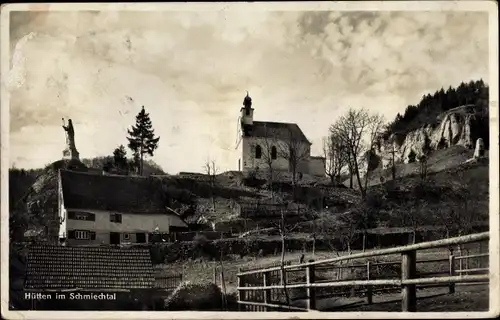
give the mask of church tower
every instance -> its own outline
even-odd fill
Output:
[[[253,113],[254,109],[252,107],[252,100],[247,91],[247,94],[243,102],[243,106],[240,110],[241,114],[240,116],[241,122],[241,131],[243,136],[247,136],[250,132],[253,124]]]

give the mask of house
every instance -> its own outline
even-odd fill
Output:
[[[179,215],[165,206],[167,197],[163,191],[161,179],[151,177],[136,177],[113,175],[97,175],[85,172],[79,172],[67,170],[60,170],[58,178],[58,198],[59,236],[60,242],[71,245],[110,244],[114,245],[125,244],[146,243],[150,242],[153,234],[167,234],[173,230],[187,230],[188,226]]]
[[[312,143],[308,140],[298,125],[294,123],[261,121],[253,121],[254,109],[252,106],[252,100],[247,94],[243,102],[243,106],[240,110],[236,147],[238,154],[238,170],[245,172],[253,170],[267,170],[271,164],[273,170],[284,172],[294,172],[299,175],[304,174],[321,177],[325,177],[325,157],[311,156],[311,147]]]
[[[70,247],[54,245],[34,245],[29,247],[28,251],[23,294],[28,309],[45,310],[140,310],[146,307],[150,308],[156,294],[155,285],[155,277],[149,250],[133,248],[93,247]]]

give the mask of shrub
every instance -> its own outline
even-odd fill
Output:
[[[222,309],[222,293],[219,287],[213,283],[201,284],[195,284],[185,283],[173,292],[171,296],[166,299],[164,305],[165,309],[171,311],[183,311],[187,310],[200,311],[213,311]]]
[[[416,160],[416,154],[414,150],[412,148],[408,156],[408,163],[414,163]]]
[[[446,142],[444,138],[445,137],[441,137],[441,139],[439,141],[437,145],[437,149],[442,149],[446,148]]]

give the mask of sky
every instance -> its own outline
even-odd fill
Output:
[[[235,149],[238,116],[247,90],[253,99],[254,120],[296,122],[312,143],[312,155],[321,155],[321,145],[330,125],[349,108],[366,108],[369,112],[382,114],[389,122],[410,104],[416,104],[424,94],[471,80],[488,79],[488,14],[479,12],[440,11],[436,12],[370,11],[219,11],[158,11],[152,12],[126,11],[10,12],[10,50],[11,61],[7,85],[10,92],[10,165],[25,168],[38,168],[61,158],[66,143],[61,118],[73,120],[76,144],[81,158],[110,155],[118,145],[127,143],[126,131],[135,121],[135,116],[143,105],[149,114],[160,142],[153,160],[169,173],[183,171],[202,172],[206,160],[215,160],[220,171],[237,169],[238,159]]]

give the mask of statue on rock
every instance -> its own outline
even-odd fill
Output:
[[[250,96],[249,95],[248,91],[246,91],[247,94],[246,95],[243,102],[243,106],[246,108],[251,108],[252,104],[252,100]]]
[[[62,117],[63,125],[64,126],[62,126],[65,131],[66,137],[66,147],[63,151],[63,159],[67,159],[70,160],[74,159],[79,160],[79,154],[76,148],[75,141],[75,134],[73,125],[71,119],[68,120],[68,125],[65,125],[64,117],[63,119]]]

